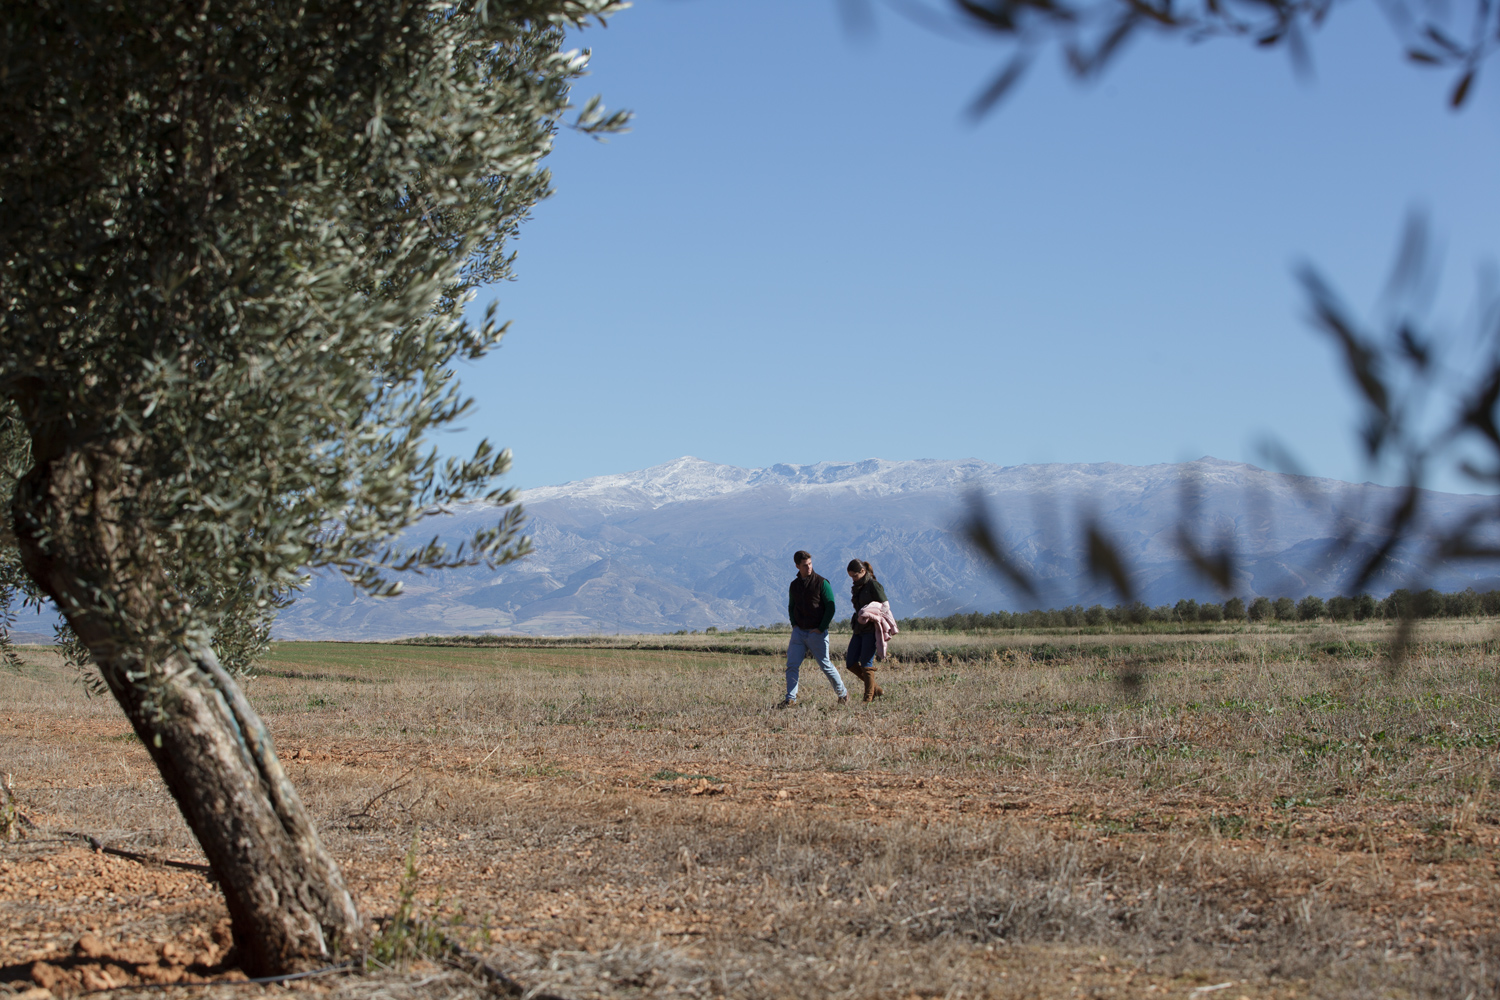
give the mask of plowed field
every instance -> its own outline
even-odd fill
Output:
[[[394,910],[408,853],[414,851],[419,910],[524,984],[562,996],[903,997],[1480,997],[1497,995],[1500,822],[1494,747],[1500,739],[1500,658],[1482,625],[1426,635],[1409,662],[1391,676],[1374,637],[1354,629],[1131,642],[1057,639],[967,661],[896,665],[879,673],[887,697],[840,708],[818,670],[804,669],[802,705],[778,712],[782,669],[773,657],[696,650],[283,644],[247,687],[368,916]],[[0,763],[36,828],[0,848],[0,988],[38,1000],[119,986],[242,996],[291,988],[351,996],[457,995],[480,987],[436,965],[270,987],[191,986],[235,977],[221,902],[146,755],[113,704],[93,697],[47,651],[31,650],[23,675],[0,674]]]

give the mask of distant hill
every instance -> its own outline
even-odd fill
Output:
[[[1202,539],[1232,538],[1242,557],[1235,590],[1241,596],[1328,596],[1345,589],[1363,546],[1330,563],[1327,544],[1342,524],[1369,531],[1398,498],[1398,489],[1287,475],[1214,459],[1141,467],[1114,464],[997,466],[973,460],[868,461],[747,469],[684,458],[649,469],[528,491],[523,498],[537,552],[500,572],[459,571],[409,578],[403,596],[384,600],[356,597],[342,580],[319,579],[283,614],[275,630],[278,638],[389,638],[416,634],[650,632],[757,624],[782,619],[793,550],[810,550],[817,568],[847,596],[843,564],[855,557],[872,561],[898,615],[939,615],[961,610],[1024,609],[1036,605],[995,576],[953,531],[973,493],[984,496],[1014,554],[1043,581],[1042,606],[1116,602],[1119,596],[1087,576],[1078,515],[1091,511],[1109,528],[1138,571],[1139,596],[1149,604],[1222,597],[1185,565],[1176,545],[1176,525],[1184,510]],[[1421,583],[1445,590],[1494,586],[1500,567],[1465,564],[1445,567]],[[494,518],[493,511],[470,505],[431,523],[413,537],[457,534]],[[1434,519],[1456,518],[1493,498],[1432,493],[1428,498]],[[1410,584],[1414,553],[1404,552],[1372,592]]]

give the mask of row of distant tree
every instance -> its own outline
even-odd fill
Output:
[[[1184,599],[1173,605],[1150,606],[1141,602],[1106,607],[1100,604],[1021,612],[959,613],[941,617],[912,617],[899,620],[902,630],[925,631],[969,631],[1117,625],[1144,625],[1152,623],[1188,623],[1299,621],[1357,621],[1377,619],[1471,617],[1500,614],[1500,589],[1479,593],[1472,589],[1447,594],[1433,589],[1417,592],[1400,588],[1381,600],[1368,593],[1324,599],[1313,594],[1296,601],[1289,597],[1231,598],[1221,604]]]

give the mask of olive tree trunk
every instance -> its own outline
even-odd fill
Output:
[[[120,499],[132,491],[122,446],[96,445],[86,449],[54,448],[33,436],[34,469],[18,484],[13,512],[17,539],[27,572],[65,614],[152,757],[183,816],[201,846],[224,895],[242,968],[252,976],[282,974],[321,966],[360,944],[361,920],[338,867],[324,846],[274,751],[268,731],[235,682],[207,646],[186,652],[142,637],[138,626],[173,596],[165,573],[150,564],[150,543],[121,515]]]

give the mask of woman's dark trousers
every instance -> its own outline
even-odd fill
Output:
[[[874,632],[853,634],[845,655],[846,668],[864,683],[863,701],[868,702],[884,694],[874,677],[876,669],[873,665],[876,649],[877,636]]]

